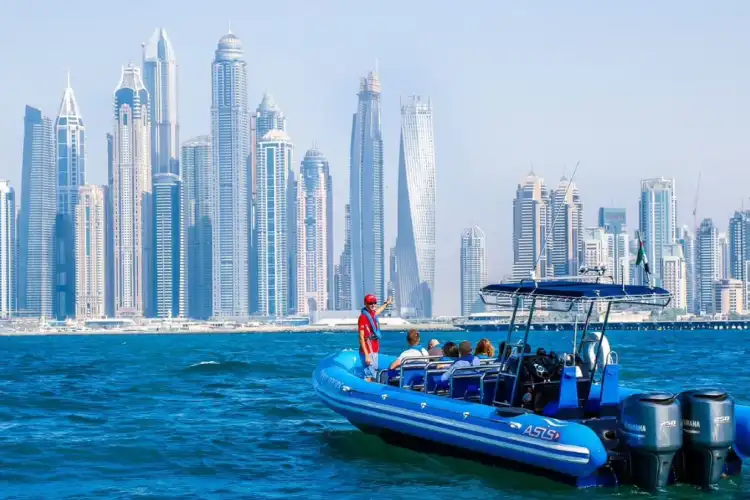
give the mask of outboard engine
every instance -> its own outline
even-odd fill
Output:
[[[736,427],[734,415],[734,401],[726,392],[714,389],[684,391],[678,396],[682,410],[683,437],[684,445],[676,460],[678,477],[680,481],[706,488],[717,483],[721,476],[729,450],[735,439]]]
[[[648,394],[634,394],[621,401],[618,431],[630,459],[630,478],[633,483],[648,492],[667,485],[675,455],[682,446],[682,421],[680,405],[675,395],[668,393],[652,393]]]

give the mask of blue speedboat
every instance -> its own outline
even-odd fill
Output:
[[[743,458],[750,456],[750,407],[737,405],[728,393],[714,388],[686,390],[680,393],[638,391],[620,386],[618,355],[610,349],[605,333],[611,308],[620,304],[667,307],[672,295],[662,288],[604,283],[600,277],[580,276],[563,280],[525,281],[488,285],[480,293],[485,303],[513,307],[511,325],[515,324],[519,305],[529,309],[519,342],[512,344],[513,327],[508,330],[505,352],[477,367],[456,369],[448,381],[441,380],[450,362],[432,358],[407,359],[396,373],[380,370],[378,382],[365,382],[358,352],[348,349],[323,359],[313,373],[313,388],[325,404],[364,432],[373,433],[394,444],[420,450],[453,455],[541,474],[581,487],[632,484],[649,491],[675,483],[688,483],[710,488],[724,477],[740,473]],[[529,352],[528,341],[534,312],[540,309],[569,311],[582,306],[587,315],[576,353]],[[607,309],[601,332],[588,332],[592,311],[600,306]],[[395,357],[380,354],[380,367],[387,367]]]

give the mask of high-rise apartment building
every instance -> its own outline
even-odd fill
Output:
[[[165,29],[161,28],[155,30],[149,42],[144,46],[143,55],[143,80],[150,98],[149,116],[150,122],[151,148],[151,166],[153,174],[166,173],[181,175],[179,164],[179,129],[177,109],[177,65],[174,51]]]
[[[78,202],[76,206],[75,219],[76,241],[75,245],[76,255],[76,319],[92,319],[105,317],[105,296],[106,292],[105,281],[106,258],[105,237],[106,228],[105,209],[105,193],[102,187],[94,185],[84,185],[79,188]]]
[[[381,101],[380,93],[381,89],[379,76],[376,71],[369,73],[367,77],[361,79],[357,111],[353,117],[350,156],[351,276],[352,304],[361,304],[365,294],[372,293],[382,300],[385,290],[383,171],[383,146],[380,115]]]
[[[664,251],[664,246],[676,243],[678,234],[675,183],[674,179],[655,178],[641,181],[641,192],[639,210],[639,216],[640,232],[646,254],[656,285],[661,285],[662,274],[661,268]]]
[[[461,290],[460,299],[462,316],[468,316],[473,313],[485,311],[485,306],[479,294],[480,289],[488,284],[485,234],[477,225],[463,230],[461,237],[460,262],[460,282]]]
[[[301,165],[299,179],[297,207],[298,211],[297,250],[297,314],[309,314],[319,311],[333,309],[333,248],[332,183],[328,162],[321,152],[314,148],[307,151]]]
[[[57,170],[55,160],[55,138],[51,119],[43,115],[39,109],[26,105],[24,123],[24,144],[22,170],[22,191],[20,212],[18,218],[18,270],[17,293],[18,314],[23,316],[52,318],[54,310],[55,272],[55,225],[57,206]]]
[[[187,316],[198,319],[208,319],[212,314],[212,231],[214,212],[212,206],[213,178],[211,140],[210,136],[198,136],[182,144],[181,163],[185,209],[184,220],[187,236],[187,297]]]
[[[293,145],[284,131],[272,130],[259,141],[257,147],[257,170],[258,190],[257,196],[258,292],[259,314],[266,316],[286,316],[289,312],[289,259],[288,230],[289,218],[288,214],[289,176],[293,160]]]
[[[55,316],[59,319],[71,318],[77,315],[76,302],[76,264],[75,260],[76,220],[76,207],[78,202],[79,188],[86,183],[86,161],[85,128],[69,79],[63,96],[56,123],[57,206],[57,211],[55,227],[55,271],[56,275],[55,290]]]
[[[697,296],[698,308],[697,313],[714,313],[714,282],[720,279],[718,237],[718,231],[711,218],[706,218],[701,223],[699,227],[696,240],[697,286]]]
[[[214,191],[212,196],[214,216],[212,221],[213,281],[213,315],[220,318],[247,317],[249,313],[249,301],[248,266],[249,250],[248,169],[250,146],[250,122],[247,103],[247,71],[242,44],[239,38],[230,32],[219,40],[212,66],[212,162]]]
[[[153,268],[152,185],[149,108],[149,95],[143,83],[139,69],[131,64],[124,68],[114,96],[113,164],[112,180],[113,216],[114,297],[115,315],[122,317],[137,317],[153,315]]]
[[[542,179],[531,172],[518,187],[513,203],[513,249],[514,253],[513,280],[527,279],[533,276],[539,279],[547,277],[548,273],[548,251],[542,251],[543,246],[549,249],[551,245],[550,241],[546,241],[548,218],[548,211],[549,191]]]
[[[16,299],[16,216],[15,193],[8,180],[0,180],[0,319],[7,319],[16,314],[17,306]]]

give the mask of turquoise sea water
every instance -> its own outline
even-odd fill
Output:
[[[356,344],[355,334],[152,335],[0,337],[0,499],[92,498],[271,499],[306,498],[378,499],[535,498],[643,498],[649,496],[630,487],[581,491],[529,475],[483,466],[467,461],[426,455],[387,445],[360,432],[320,403],[311,389],[311,373],[319,358]],[[748,332],[716,331],[708,332],[609,332],[612,348],[619,353],[625,384],[647,389],[672,390],[711,385],[728,389],[740,403],[750,404],[750,368],[747,361]],[[750,472],[741,477],[723,481],[717,491],[703,493],[685,485],[654,495],[659,498],[695,498],[730,499],[750,498]],[[572,333],[537,332],[529,342],[562,351],[572,344]],[[385,333],[383,351],[397,353],[404,343],[404,334]],[[477,341],[483,333],[450,335],[422,333],[425,344],[429,338]]]

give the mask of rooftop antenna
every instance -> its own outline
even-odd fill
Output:
[[[228,34],[232,34],[231,25],[231,20],[229,20],[228,23]]]
[[[545,252],[548,238],[555,226],[559,214],[563,204],[561,203],[556,210],[552,223],[545,234],[541,247],[533,268],[531,272],[531,276],[533,280],[536,280],[536,272],[543,253]],[[568,182],[563,199],[567,199],[567,195],[580,164],[580,161],[578,161]]]
[[[67,88],[69,89],[71,88],[70,79],[70,69],[67,69]]]

